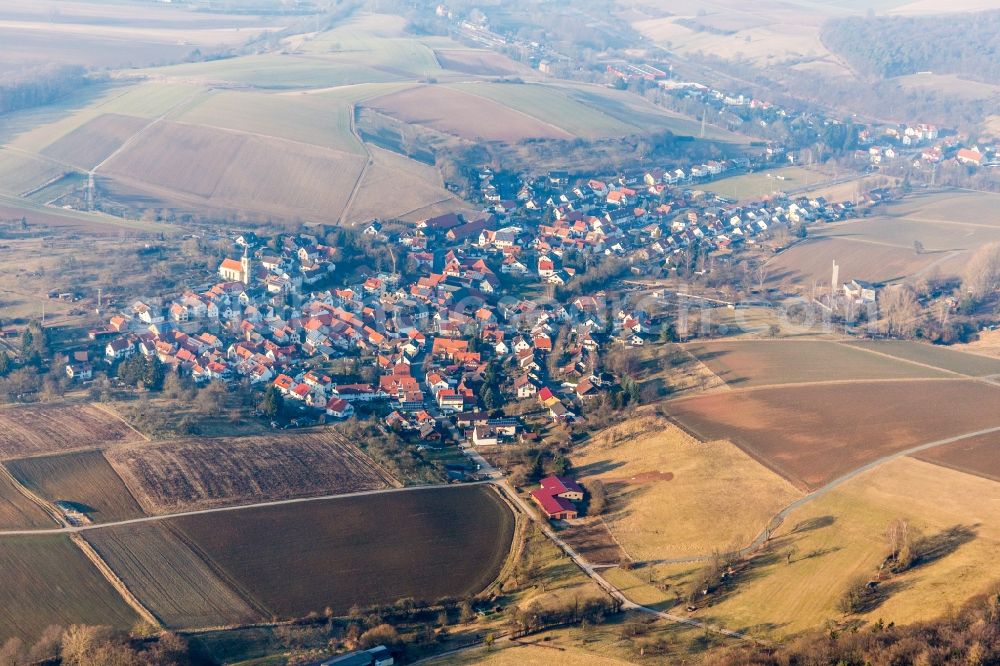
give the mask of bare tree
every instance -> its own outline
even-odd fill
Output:
[[[962,290],[973,298],[978,300],[1000,288],[1000,243],[990,243],[980,248],[971,258],[967,264],[963,275]]]

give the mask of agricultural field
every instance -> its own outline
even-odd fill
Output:
[[[25,496],[10,478],[5,474],[0,473],[0,529],[13,529],[52,528],[56,527],[54,520],[36,504]]]
[[[852,238],[843,238],[830,235],[817,236],[796,244],[777,255],[768,262],[768,282],[772,284],[788,284],[810,289],[814,284],[829,288],[833,261],[840,266],[839,276],[841,283],[855,279],[880,283],[896,282],[930,268],[942,255],[930,254],[916,254],[911,242],[909,248],[883,244],[867,240],[862,233],[856,233],[841,226],[837,230],[850,234]]]
[[[524,74],[533,72],[529,68],[501,54],[492,51],[481,49],[444,49],[435,51],[435,55],[441,67],[448,70],[476,76],[506,76]]]
[[[984,377],[1000,373],[1000,360],[986,356],[958,351],[946,347],[911,341],[895,340],[868,340],[864,341],[851,341],[849,345],[910,361],[940,368],[951,372],[974,377]]]
[[[31,643],[50,624],[66,626],[74,623],[111,626],[120,629],[130,629],[138,619],[136,615],[81,551],[67,536],[7,536],[0,540],[0,554],[4,575],[0,577],[0,640],[16,637]]]
[[[85,404],[51,404],[0,408],[0,460],[92,448],[105,444],[135,441],[141,439],[140,435],[124,422],[93,405]]]
[[[135,525],[111,527],[86,532],[86,539],[129,589],[154,616],[169,628],[195,628],[260,622],[264,619],[259,610],[215,574],[209,565],[162,521]]]
[[[0,150],[0,191],[15,196],[25,194],[32,190],[61,176],[71,169],[48,160],[6,148]]]
[[[329,607],[342,614],[355,604],[390,603],[406,597],[434,600],[443,596],[467,596],[483,590],[496,578],[508,555],[514,534],[514,514],[491,488],[480,486],[449,486],[438,488],[386,493],[168,519],[198,550],[218,566],[230,580],[261,602],[263,607],[281,617],[297,617]]]
[[[704,189],[723,197],[740,201],[755,200],[771,196],[776,193],[798,191],[815,186],[824,181],[833,179],[831,175],[814,170],[801,167],[786,167],[784,168],[740,175],[714,181],[705,185]]]
[[[247,133],[274,137],[363,155],[363,148],[351,130],[351,104],[319,95],[293,95],[230,91],[216,91],[177,117],[178,122],[216,127]]]
[[[353,224],[360,224],[375,218],[396,218],[407,221],[415,221],[447,212],[461,212],[475,216],[478,211],[445,189],[438,171],[433,167],[381,148],[368,146],[372,160],[345,215],[345,220]],[[385,197],[387,191],[393,191],[393,197]]]
[[[424,125],[434,130],[469,140],[479,140],[513,142],[527,138],[548,138],[565,139],[572,138],[572,134],[558,127],[489,99],[450,88],[435,85],[415,88],[369,101],[367,106],[404,123]]]
[[[5,464],[15,478],[26,487],[45,499],[54,503],[60,501],[71,503],[94,522],[107,522],[142,517],[144,513],[126,486],[108,463],[101,451],[87,451],[54,456],[43,456],[9,461]]]
[[[899,360],[866,352],[836,341],[816,340],[785,340],[708,341],[685,344],[682,348],[695,356],[717,376],[733,388],[824,381],[925,378],[946,377],[948,373],[907,362],[915,359]]]
[[[703,555],[717,549],[722,551],[747,545],[766,527],[772,516],[801,495],[793,485],[759,463],[727,441],[700,442],[658,417],[646,416],[610,428],[598,434],[583,447],[574,451],[573,464],[575,472],[581,480],[600,479],[608,489],[609,508],[602,520],[631,560],[638,562]]]
[[[667,402],[669,414],[686,429],[702,440],[728,439],[800,487],[813,489],[875,460],[930,442],[1000,426],[1000,389],[974,380],[926,380],[872,381],[731,391]]]
[[[913,457],[960,471],[1000,482],[1000,434],[996,433],[984,435],[961,440],[950,444],[918,453]]]
[[[347,203],[364,165],[364,158],[353,154],[277,139],[164,121],[150,128],[103,167],[102,186],[110,188],[114,198],[151,197],[180,208],[237,210],[258,215],[297,216],[316,221],[335,219]],[[186,168],[191,164],[200,164],[200,169]]]
[[[149,124],[146,119],[116,114],[102,114],[56,141],[41,152],[43,156],[87,171],[96,166],[125,144],[125,142]]]
[[[114,447],[106,452],[108,459],[148,513],[157,514],[258,501],[391,488],[396,482],[358,449],[343,443],[328,431],[314,432],[237,438],[204,438]]]

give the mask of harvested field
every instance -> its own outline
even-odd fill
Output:
[[[457,49],[453,50],[437,50],[435,54],[442,68],[462,73],[480,76],[500,76],[524,73],[528,68],[500,54],[493,51],[477,49]]]
[[[851,345],[914,362],[926,364],[964,375],[979,377],[1000,374],[1000,360],[976,354],[970,354],[940,346],[911,341],[893,340],[878,341],[862,341],[850,342]]]
[[[442,86],[422,86],[368,101],[365,105],[405,123],[424,125],[438,131],[471,140],[479,140],[513,142],[527,138],[550,138],[569,139],[573,136],[567,131],[526,114],[506,107],[502,104],[482,97]]]
[[[111,527],[87,532],[86,539],[144,606],[169,628],[194,628],[258,622],[264,619],[250,603],[219,578],[202,558],[198,555],[163,522],[154,522],[135,525]]]
[[[86,404],[65,404],[61,405],[37,405],[0,408],[0,459],[6,459],[90,448],[106,443],[135,441],[141,439],[140,435],[121,420],[92,405]]]
[[[364,157],[288,141],[165,121],[153,126],[108,163],[101,172],[111,177],[110,190],[121,196],[137,195],[159,198],[173,205],[209,206],[283,216],[299,216],[315,220],[336,219],[346,204],[364,164]]]
[[[587,445],[573,452],[573,465],[581,480],[601,479],[608,490],[609,504],[603,520],[629,557],[637,562],[699,555],[736,546],[745,546],[765,527],[772,515],[801,495],[792,485],[727,441],[701,443],[662,419],[651,417],[639,417],[597,434]]]
[[[814,340],[748,340],[744,341],[716,341],[698,342],[684,345],[684,349],[693,354],[717,376],[734,388],[802,382],[842,380],[897,379],[929,377],[946,377],[947,373],[906,362],[868,353],[834,341]]]
[[[25,496],[5,474],[0,474],[0,529],[33,528],[53,528],[57,525],[40,507]]]
[[[810,288],[814,284],[830,286],[832,262],[836,261],[840,267],[840,281],[855,279],[877,282],[889,282],[898,280],[914,274],[935,262],[940,256],[929,254],[917,255],[911,247],[905,248],[865,241],[826,237],[815,237],[796,244],[778,255],[768,262],[769,273],[768,282],[775,283],[785,282]]]
[[[43,155],[59,161],[64,162],[85,170],[91,169],[107,158],[130,138],[150,123],[146,119],[123,115],[106,113],[97,117],[59,139],[41,151]]]
[[[147,512],[154,514],[268,500],[382,489],[393,486],[394,481],[359,450],[336,439],[329,430],[293,434],[236,438],[204,438],[116,447],[107,452],[107,457]]]
[[[918,459],[944,466],[962,472],[994,480],[1000,482],[1000,433],[993,433],[966,439],[919,453],[914,456]]]
[[[73,503],[94,522],[106,522],[141,517],[145,514],[125,485],[109,464],[101,451],[87,451],[63,455],[38,457],[9,461],[6,465],[16,479],[38,495],[52,502],[63,501]]]
[[[765,464],[802,487],[815,488],[869,462],[918,445],[1000,425],[1000,389],[972,380],[918,380],[811,385],[720,393],[666,403],[671,414],[680,424],[702,439],[728,439]]]
[[[43,536],[6,537],[0,540],[0,560],[3,564],[3,574],[0,578],[0,641],[16,636],[30,643],[49,625],[89,624],[110,626],[121,629],[131,628],[138,618],[135,613],[67,536]]]
[[[514,534],[514,516],[492,488],[481,486],[448,486],[379,494],[168,519],[169,523],[180,529],[200,551],[269,610],[282,617],[297,617],[329,607],[342,614],[355,604],[390,603],[405,597],[434,600],[443,596],[465,596],[480,592],[496,578],[507,556]]]

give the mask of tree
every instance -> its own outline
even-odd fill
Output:
[[[259,407],[261,411],[267,418],[274,419],[281,415],[284,405],[284,398],[278,389],[272,383],[265,391],[260,403]]]
[[[207,414],[220,414],[225,406],[228,393],[225,382],[218,380],[213,380],[198,392],[198,406],[200,411]]]
[[[6,376],[8,374],[14,369],[14,364],[13,360],[5,350],[0,353],[0,377]]]
[[[583,483],[588,495],[587,514],[594,516],[602,515],[607,510],[608,502],[607,491],[603,482],[597,478]]]
[[[359,647],[364,650],[381,645],[392,648],[399,645],[401,641],[397,631],[393,626],[386,624],[380,624],[363,633],[359,639]]]
[[[924,246],[922,242],[918,240],[914,240],[913,245],[915,254],[919,255],[923,254],[924,250]]]
[[[1000,286],[1000,243],[990,243],[980,248],[970,259],[966,265],[962,281],[962,290],[977,302],[989,294],[995,292]]]

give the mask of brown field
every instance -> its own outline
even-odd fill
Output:
[[[260,612],[216,575],[207,563],[163,522],[112,527],[86,532],[87,540],[144,606],[168,628],[194,628],[258,622],[264,619]]]
[[[970,354],[944,347],[912,341],[890,340],[858,341],[848,343],[854,346],[911,361],[941,368],[956,373],[978,377],[1000,374],[1000,360],[977,354]]]
[[[16,479],[38,495],[52,502],[65,501],[74,503],[95,522],[107,522],[142,517],[144,513],[132,495],[100,451],[86,451],[64,455],[37,457],[10,461],[5,464]]]
[[[728,439],[768,466],[803,487],[814,489],[873,460],[925,443],[1000,425],[1000,389],[972,380],[919,380],[913,381],[863,382],[725,392],[666,403],[673,418],[701,439]]]
[[[472,140],[479,140],[512,142],[527,138],[573,138],[568,132],[523,113],[513,110],[486,98],[439,86],[422,86],[368,101],[365,105],[405,123],[425,125],[438,131]]]
[[[683,346],[685,350],[693,354],[717,376],[734,388],[776,384],[839,380],[896,379],[931,377],[945,377],[946,373],[906,362],[864,352],[834,341],[814,340],[748,340],[744,341],[712,341],[691,343]]]
[[[92,448],[105,443],[135,441],[141,439],[140,435],[121,420],[90,404],[64,404],[60,405],[37,405],[0,408],[0,459],[6,459]]]
[[[1000,433],[992,433],[963,440],[922,452],[915,455],[918,459],[948,467],[963,472],[976,475],[996,481],[1000,481]]]
[[[16,637],[31,642],[49,625],[89,624],[110,626],[121,629],[131,628],[138,618],[132,610],[79,549],[65,535],[6,537],[0,541],[0,560],[3,564],[3,574],[0,578],[0,640]]]
[[[593,564],[618,564],[629,559],[624,550],[619,546],[609,528],[599,516],[594,518],[582,518],[563,529],[559,531],[559,536],[577,553]]]
[[[786,282],[810,288],[814,283],[829,286],[831,277],[832,261],[836,260],[840,267],[840,280],[844,282],[855,279],[877,282],[887,282],[901,279],[914,274],[937,260],[939,256],[929,254],[917,255],[911,247],[907,248],[857,240],[818,237],[799,243],[778,255],[768,262],[769,272],[768,281],[774,283]]]
[[[801,495],[791,484],[759,463],[737,447],[726,441],[699,442],[675,426],[655,417],[638,417],[596,434],[585,446],[574,450],[572,461],[580,480],[601,479],[608,490],[609,506],[602,520],[623,548],[628,558],[637,562],[696,556],[745,546],[764,528],[775,513]]]
[[[18,220],[25,218],[31,226],[36,225],[78,233],[101,236],[119,236],[129,234],[135,235],[137,231],[145,230],[151,233],[167,231],[169,228],[164,225],[140,223],[104,215],[84,213],[31,205],[24,201],[0,197],[0,220]]]
[[[6,474],[0,474],[0,529],[37,528],[56,527],[54,521],[36,504],[30,500],[20,491]]]
[[[204,438],[115,447],[105,454],[146,511],[153,514],[267,500],[390,488],[395,482],[359,450],[339,442],[329,430],[304,433],[236,438]]]
[[[529,69],[499,53],[487,50],[473,49],[455,49],[453,50],[436,50],[435,55],[442,68],[462,73],[480,76],[500,76],[523,73]]]
[[[60,161],[87,170],[91,169],[107,158],[124,144],[127,140],[149,124],[149,120],[116,114],[104,114],[97,117],[59,139],[43,150],[41,154]]]
[[[182,531],[202,554],[219,566],[229,578],[280,617],[297,617],[329,607],[341,614],[352,606],[390,603],[405,597],[432,600],[445,596],[475,595],[494,581],[506,559],[513,539],[515,517],[493,489],[482,486],[444,486],[435,488],[352,497],[168,519],[169,523]]]
[[[427,207],[441,206],[444,212],[465,212],[475,214],[475,210],[445,189],[441,181],[440,173],[433,167],[377,147],[369,146],[373,161],[365,174],[354,200],[346,213],[346,221],[353,223],[363,223],[375,218],[388,218],[411,219],[419,211],[426,211]],[[430,217],[437,213],[420,212],[415,219]],[[393,197],[384,196],[387,191],[393,191]]]
[[[112,180],[107,185],[117,197],[149,197],[182,206],[237,209],[262,215],[299,216],[311,220],[336,220],[346,205],[364,164],[364,158],[353,154],[277,139],[169,122],[162,122],[152,127],[107,163],[102,172]]]

